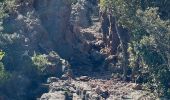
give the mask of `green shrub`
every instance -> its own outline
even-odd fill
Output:
[[[147,73],[145,77],[147,80],[148,84],[150,84],[153,90],[157,93],[161,95],[168,95],[169,91],[170,83],[170,45],[169,47],[170,41],[170,21],[161,19],[162,18],[168,18],[169,16],[170,15],[166,15],[162,16],[161,13],[169,11],[169,1],[167,0],[160,0],[161,3],[157,3],[160,1],[150,0],[148,0],[145,4],[146,8],[142,9],[143,3],[141,5],[141,0],[134,0],[130,1],[124,0],[104,0],[100,3],[105,6],[112,10],[110,10],[117,19],[120,25],[121,25],[128,29],[131,36],[131,40],[129,44],[129,65],[132,69],[134,73],[139,75],[140,77],[143,73]],[[154,5],[152,4],[156,4],[156,6]],[[166,7],[166,9],[162,9]],[[111,3],[106,3],[109,2]],[[162,3],[164,2],[165,4]]]
[[[43,72],[49,64],[50,66],[51,64],[52,63],[48,61],[47,57],[48,56],[44,54],[42,55],[38,55],[34,54],[34,56],[32,58],[33,63],[36,67],[38,70],[38,71]]]
[[[2,62],[0,62],[0,84],[4,82],[9,79],[10,74],[9,73],[5,71],[4,66]]]
[[[2,62],[0,62],[0,83],[4,82],[9,79],[9,73],[5,71],[5,70],[4,66]],[[0,61],[1,61],[5,54],[4,52],[0,51]]]

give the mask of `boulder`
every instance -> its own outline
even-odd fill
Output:
[[[47,83],[57,82],[59,79],[59,78],[54,77],[50,77],[47,79]]]
[[[105,99],[107,99],[110,95],[108,91],[106,89],[105,91],[101,91],[100,96]]]
[[[64,92],[62,91],[57,91],[59,92],[50,93],[46,93],[41,96],[40,100],[66,100],[66,96]]]
[[[91,79],[87,76],[82,76],[78,79],[81,81],[89,81]]]
[[[82,98],[78,97],[80,96],[75,93],[73,93],[73,97],[72,100],[82,100]]]
[[[101,100],[101,98],[98,94],[94,93],[95,94],[91,94],[91,100]]]
[[[61,80],[68,80],[69,78],[67,74],[64,74],[61,76]]]
[[[138,84],[135,84],[132,88],[132,89],[137,90],[142,90],[142,85]]]

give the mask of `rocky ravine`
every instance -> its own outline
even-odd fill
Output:
[[[41,84],[44,86],[48,88],[50,92],[42,94],[42,96],[37,99],[42,100],[155,100],[156,98],[153,94],[147,91],[142,90],[142,89],[141,85],[129,82],[127,82],[121,81],[121,79],[117,77],[112,77],[111,72],[107,71],[102,71],[103,67],[104,68],[103,64],[107,60],[105,59],[109,59],[107,51],[102,52],[102,50],[108,49],[104,46],[102,39],[101,34],[99,31],[100,23],[98,18],[94,17],[92,19],[93,25],[89,26],[85,28],[83,27],[79,27],[79,32],[80,33],[76,34],[79,38],[81,42],[81,43],[86,42],[87,46],[90,48],[88,54],[86,55],[89,55],[91,59],[85,58],[83,57],[76,60],[77,63],[82,61],[86,62],[81,65],[82,67],[79,66],[73,67],[74,79],[72,75],[71,77],[73,78],[68,77],[67,75],[61,78],[51,77],[47,79],[47,83]],[[100,66],[99,70],[96,72],[94,72],[93,67],[96,69],[99,68],[96,66]],[[93,61],[93,63],[103,62],[103,63],[95,64],[89,64],[92,63],[88,61]],[[84,48],[79,50],[83,52]]]
[[[111,78],[109,72],[99,73],[95,73],[90,72],[92,67],[96,69],[102,66],[102,63],[108,55],[101,52],[100,53],[103,41],[101,39],[100,34],[96,34],[98,30],[94,30],[100,26],[95,26],[94,24],[91,28],[87,28],[91,23],[80,20],[81,16],[86,15],[87,9],[92,9],[89,7],[82,7],[82,5],[78,4],[73,7],[75,9],[72,9],[70,0],[16,0],[16,6],[14,6],[11,12],[9,17],[4,21],[6,29],[9,29],[4,31],[13,35],[18,35],[23,37],[19,41],[19,47],[16,47],[16,51],[21,55],[26,51],[28,51],[28,55],[33,55],[34,51],[47,54],[51,51],[56,51],[63,58],[67,60],[78,69],[75,73],[81,74],[72,79],[68,79],[67,77],[59,79],[54,77],[49,78],[47,81],[48,84],[43,84],[44,87],[48,86],[50,92],[44,93],[39,100],[100,100],[105,99],[110,100],[133,99],[131,100],[144,99],[156,99],[150,93],[145,91],[131,89],[137,85],[132,83],[123,82],[116,78]],[[83,75],[80,71],[84,70],[77,66],[83,66],[90,71],[86,75],[92,73],[92,75],[86,76],[80,76]],[[75,22],[71,20],[72,26],[70,22],[70,18],[75,14],[79,21]],[[83,19],[88,21],[89,16]],[[74,13],[72,14],[70,10],[76,10],[72,12]],[[85,26],[81,23],[87,23]],[[84,29],[80,28],[82,27],[87,27]],[[15,62],[22,62],[20,61],[14,61]],[[80,10],[80,12],[76,12],[76,11]],[[21,58],[17,56],[16,58]],[[18,34],[11,34],[16,33]],[[82,0],[80,1],[86,1]]]
[[[140,90],[140,85],[134,84],[136,83],[126,82],[120,81],[119,78],[114,78],[110,77],[109,79],[109,75],[106,75],[106,73],[102,73],[104,74],[96,75],[101,78],[99,78],[84,76],[78,77],[74,79],[70,80],[63,80],[53,77],[49,78],[48,81],[50,83],[45,85],[48,86],[49,86],[49,91],[48,93],[44,93],[41,97],[40,100],[154,100],[157,98],[155,97],[154,97],[152,93],[146,91]]]

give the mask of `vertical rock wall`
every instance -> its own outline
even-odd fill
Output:
[[[4,59],[5,65],[7,70],[12,72],[12,80],[4,86],[3,91],[5,95],[9,96],[9,100],[31,100],[36,97],[39,93],[43,91],[43,89],[39,89],[39,85],[44,79],[42,77],[38,77],[37,72],[34,70],[35,68],[30,58],[35,52],[39,54],[49,54],[50,51],[56,51],[60,55],[65,58],[69,57],[73,52],[72,47],[73,41],[72,34],[69,29],[69,21],[71,10],[71,4],[70,0],[15,0],[14,4],[10,4],[13,6],[7,8],[7,12],[9,12],[9,17],[5,18],[3,23],[4,29],[4,33],[9,33],[3,35],[4,39],[0,39],[0,44],[2,40],[4,43],[4,46],[0,45],[0,48],[4,50],[7,56]],[[61,70],[60,64],[55,66],[59,67],[53,72],[57,74],[61,74]],[[59,63],[54,58],[54,63]],[[48,70],[51,71],[52,68]]]
[[[32,55],[34,51],[44,53],[46,53],[53,50],[58,52],[61,56],[68,58],[73,52],[72,45],[73,40],[73,36],[69,29],[70,23],[69,25],[71,10],[71,1],[69,0],[17,0],[14,2],[15,6],[11,8],[9,13],[9,17],[5,19],[4,24],[4,26],[6,30],[3,30],[7,33],[11,33],[11,34],[15,33],[21,37],[23,38],[19,40],[20,45],[24,48],[23,52],[25,50],[29,50],[29,53]]]

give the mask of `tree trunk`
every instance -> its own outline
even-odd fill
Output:
[[[114,55],[118,54],[117,53],[117,49],[120,44],[120,42],[116,29],[116,25],[115,27],[116,23],[115,25],[115,19],[113,15],[111,13],[109,16],[110,25],[109,30],[109,38],[111,50],[111,54]]]
[[[101,29],[103,36],[102,36],[104,43],[108,46],[109,39],[108,41],[107,37],[109,33],[109,24],[110,24],[108,16],[106,9],[105,11],[101,12],[101,20],[100,18],[101,22]]]
[[[129,63],[128,58],[129,58],[128,55],[128,50],[127,52],[128,47],[128,43],[130,39],[130,37],[128,33],[128,30],[122,27],[123,26],[118,26],[117,20],[116,17],[112,17],[115,19],[115,24],[116,32],[119,38],[120,42],[120,46],[122,51],[122,55],[123,55],[121,67],[123,68],[123,79],[126,80],[128,67],[128,61]]]

